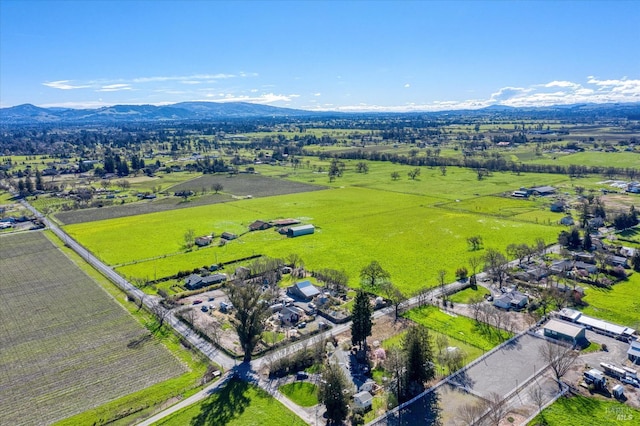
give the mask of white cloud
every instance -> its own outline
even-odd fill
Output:
[[[409,88],[410,86],[409,82],[408,84],[407,82],[404,86],[404,88]]]
[[[561,87],[576,88],[581,87],[580,84],[574,83],[575,82],[563,81],[553,81],[542,85],[540,86],[548,88],[555,87]]]
[[[321,96],[321,93],[319,92],[315,93],[314,92],[313,96],[317,97]]]
[[[228,93],[209,93],[204,95],[209,101],[222,102],[241,102],[267,104],[278,102],[288,102],[301,96],[297,94],[291,94],[287,95],[270,93],[262,94],[257,96],[239,95]]]
[[[121,83],[117,84],[112,84],[103,86],[99,89],[96,91],[103,92],[111,92],[128,90],[132,90],[132,87],[128,84],[124,84]]]
[[[234,78],[239,76],[242,77],[252,76],[251,74],[241,73],[239,75],[219,73],[217,74],[198,74],[183,76],[162,76],[140,77],[130,80],[135,83],[142,83],[161,82],[172,81],[189,82],[187,84],[194,84],[195,81],[215,81],[217,80]]]
[[[90,85],[75,85],[69,84],[71,80],[58,80],[60,81],[47,82],[41,83],[44,85],[48,87],[63,90],[69,90],[78,89],[89,88],[92,86]]]

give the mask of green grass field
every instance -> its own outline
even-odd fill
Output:
[[[637,312],[640,312],[640,299],[638,295],[640,292],[640,273],[634,273],[629,277],[627,281],[620,282],[612,286],[611,290],[592,286],[586,286],[584,301],[589,305],[581,309],[585,314],[637,329],[640,329],[640,317]]]
[[[461,316],[453,316],[446,313],[434,306],[424,306],[426,307],[414,308],[403,314],[403,316],[432,330],[437,331],[455,339],[460,340],[487,352],[510,337],[510,334],[503,330],[499,330],[487,325],[485,327],[487,331],[479,329],[473,319]]]
[[[596,152],[579,152],[572,154],[546,154],[543,158],[535,159],[530,163],[543,164],[553,164],[568,165],[572,164],[590,166],[599,166],[601,167],[614,166],[618,168],[638,167],[640,163],[640,154],[629,152],[614,152],[610,153]]]
[[[3,383],[2,397],[0,401],[3,423],[20,424],[26,417],[33,423],[48,424],[77,414],[184,374],[187,368],[108,294],[39,231],[0,237],[0,268],[2,275],[0,290],[0,373]]]
[[[559,231],[556,227],[492,217],[477,213],[455,211],[430,207],[438,199],[431,196],[360,187],[338,187],[328,190],[237,201],[229,203],[72,225],[64,228],[74,237],[125,276],[154,279],[214,263],[230,261],[255,254],[284,257],[291,253],[298,253],[310,269],[326,267],[344,268],[350,277],[352,286],[358,285],[358,271],[373,260],[378,260],[391,274],[393,280],[402,290],[408,293],[426,285],[435,285],[436,270],[443,268],[452,271],[466,264],[468,258],[482,253],[468,251],[466,238],[475,235],[483,236],[485,247],[504,248],[512,242],[532,242],[539,236],[553,242]],[[182,249],[186,229],[193,229],[199,235],[228,231],[240,234],[246,231],[248,224],[257,219],[266,220],[293,217],[316,226],[316,233],[310,236],[288,239],[271,230],[248,233],[222,247],[212,246],[187,252]],[[420,192],[426,192],[431,183],[417,182]]]
[[[154,425],[173,425],[177,426],[190,425],[196,426],[203,425],[230,426],[279,426],[283,425],[304,426],[305,423],[264,391],[243,381],[232,380],[217,392],[211,395],[208,399],[184,409],[158,422]]]
[[[628,406],[616,401],[604,401],[594,398],[589,398],[577,395],[569,398],[562,397],[546,409],[529,423],[529,426],[543,425],[556,426],[590,426],[613,425],[624,425],[635,426],[640,425],[640,411],[633,409]]]
[[[310,407],[318,404],[318,399],[317,395],[318,387],[312,383],[304,382],[294,382],[283,385],[278,389],[296,404],[305,407]]]

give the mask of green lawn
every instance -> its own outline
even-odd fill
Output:
[[[279,390],[296,404],[305,407],[313,406],[318,404],[318,399],[317,395],[318,387],[314,384],[306,382],[294,382],[292,383],[286,384],[280,387]]]
[[[512,336],[504,330],[498,330],[491,326],[485,325],[481,328],[478,327],[474,320],[463,316],[452,316],[442,311],[438,308],[434,306],[427,306],[412,309],[402,315],[403,316],[430,329],[437,331],[485,351],[488,351]]]
[[[305,423],[264,391],[243,381],[237,380],[232,380],[221,389],[205,400],[182,410],[154,424],[157,425],[173,425],[180,426],[184,425],[247,426],[279,426],[283,425],[304,426]]]
[[[469,287],[454,294],[448,297],[448,301],[449,300],[454,303],[469,304],[472,298],[479,296],[483,297],[491,292],[484,287],[477,285],[475,288]]]
[[[635,426],[640,425],[640,411],[633,409],[628,406],[616,401],[603,401],[598,399],[579,396],[573,396],[569,398],[562,397],[546,409],[529,423],[530,426],[538,425],[561,426],[590,426],[613,425],[622,425]]]
[[[634,273],[625,281],[613,285],[611,289],[606,289],[593,286],[586,286],[584,301],[589,305],[581,309],[585,314],[637,329],[640,327],[640,299],[638,295],[640,292],[640,273]]]
[[[481,356],[484,352],[482,348],[469,344],[462,340],[453,336],[430,329],[429,334],[433,351],[435,358],[433,362],[437,365],[435,370],[437,375],[445,375],[451,373],[446,366],[440,364],[438,357],[438,349],[436,345],[436,341],[440,335],[446,336],[448,340],[447,347],[457,347],[465,353],[464,364],[466,364]],[[392,347],[401,345],[402,338],[407,332],[402,332],[387,339],[382,342],[382,347],[387,350]],[[382,376],[390,377],[382,368],[373,371],[373,378],[378,384],[383,384]]]

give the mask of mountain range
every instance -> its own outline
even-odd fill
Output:
[[[111,124],[152,121],[175,121],[268,118],[316,118],[332,116],[347,117],[357,115],[383,115],[392,113],[343,113],[332,111],[311,111],[277,107],[259,104],[239,102],[220,103],[214,102],[183,102],[164,106],[144,105],[116,105],[92,109],[44,108],[26,104],[0,109],[0,125],[25,124]],[[582,115],[588,114],[604,117],[626,117],[632,119],[640,118],[640,102],[629,104],[582,104],[517,108],[501,105],[494,105],[478,110],[459,110],[424,113],[413,112],[405,114],[427,114],[440,115],[444,114],[475,115],[498,114],[537,116],[569,115],[573,114]],[[402,115],[394,112],[395,116]]]

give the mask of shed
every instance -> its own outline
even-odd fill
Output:
[[[628,358],[631,362],[640,364],[640,338],[632,341],[631,340],[630,346],[627,352]]]
[[[556,192],[556,188],[549,186],[540,186],[538,187],[534,187],[529,189],[530,193],[537,195],[544,196],[553,194]]]
[[[353,398],[354,398],[354,409],[361,411],[365,411],[371,408],[372,404],[373,396],[367,391],[362,391],[355,394]]]
[[[249,230],[252,231],[263,230],[271,228],[272,226],[270,223],[259,220],[256,220],[256,221],[250,224],[249,226]]]
[[[212,241],[212,237],[210,236],[200,236],[202,237],[197,237],[195,240],[195,244],[200,247],[209,245]]]
[[[624,387],[620,384],[617,385],[612,388],[612,393],[615,398],[620,399],[624,397]]]
[[[307,225],[303,225],[294,227],[290,227],[287,232],[287,236],[290,237],[297,237],[299,236],[313,234],[315,229],[314,225],[309,224]]]
[[[237,235],[232,233],[227,232],[223,232],[221,235],[221,238],[227,240],[233,240],[237,238]]]
[[[558,340],[570,342],[574,345],[581,341],[586,341],[585,332],[585,328],[574,324],[554,319],[550,319],[544,326],[544,336]]]
[[[568,308],[564,308],[559,311],[559,314],[560,318],[566,321],[575,322],[582,314],[582,313],[573,309]]]
[[[273,226],[280,227],[295,225],[300,223],[300,221],[296,219],[288,218],[286,219],[280,219],[272,221]]]

